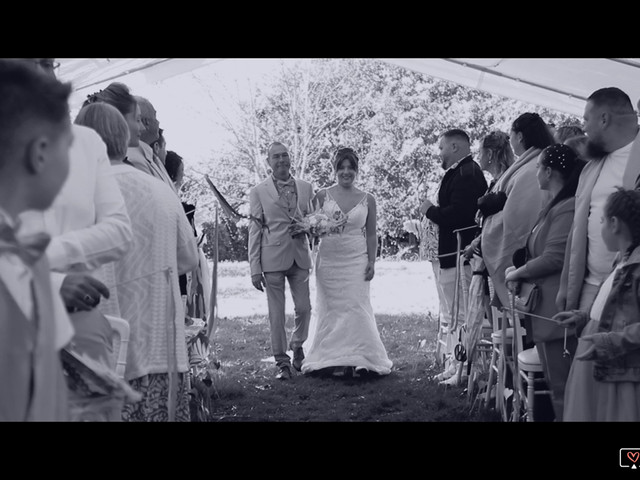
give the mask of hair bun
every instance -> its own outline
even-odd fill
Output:
[[[334,171],[338,169],[339,164],[345,159],[350,159],[354,166],[356,170],[358,170],[359,164],[359,158],[356,152],[353,148],[349,147],[339,147],[336,151],[333,156],[332,163]]]

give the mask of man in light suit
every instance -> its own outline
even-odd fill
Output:
[[[69,152],[73,140],[68,101],[73,87],[38,73],[24,63],[0,58],[0,140],[0,421],[68,421],[68,406],[67,389],[60,359],[59,335],[70,339],[73,330],[58,290],[52,287],[48,261],[44,251],[50,240],[49,235],[39,232],[29,236],[22,236],[19,214],[30,209],[41,211],[49,208],[65,183],[69,172]]]
[[[287,337],[285,327],[285,277],[288,281],[295,308],[295,325],[289,345],[293,352],[293,366],[297,371],[301,370],[304,354],[302,346],[307,337],[311,312],[309,285],[309,273],[311,266],[309,243],[305,234],[292,236],[289,229],[293,219],[299,219],[309,212],[314,192],[311,183],[293,178],[290,173],[291,161],[288,150],[281,142],[274,142],[268,149],[268,161],[273,174],[250,191],[250,203],[251,215],[262,221],[262,225],[252,221],[249,228],[248,252],[253,286],[261,291],[266,287],[270,323],[272,351],[278,368],[277,378],[283,380],[291,378],[291,360],[287,353]]]

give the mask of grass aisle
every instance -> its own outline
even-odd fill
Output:
[[[420,347],[420,338],[435,338],[436,323],[424,316],[414,315],[378,315],[377,319],[382,339],[394,364],[392,372],[389,376],[369,379],[340,379],[304,376],[298,373],[289,381],[275,380],[276,371],[273,363],[264,361],[270,354],[268,323],[263,317],[237,318],[221,323],[217,332],[216,357],[222,361],[214,379],[215,392],[211,406],[210,421],[286,422],[339,422],[344,421],[367,422],[439,422],[489,421],[498,420],[490,412],[475,412],[470,416],[470,408],[461,388],[441,386],[429,379],[437,372],[433,370],[433,351]],[[290,331],[294,319],[289,316],[287,323]]]
[[[213,353],[221,367],[214,372],[209,420],[216,422],[336,422],[341,421],[364,422],[445,422],[498,421],[492,412],[475,411],[470,414],[470,407],[461,387],[444,387],[431,380],[438,371],[433,364],[437,323],[433,318],[438,306],[430,265],[426,262],[382,262],[377,263],[377,271],[371,287],[372,302],[382,340],[394,365],[391,375],[372,379],[341,379],[304,376],[296,372],[290,381],[275,380],[276,370],[271,356],[265,296],[250,286],[247,263],[221,264],[220,273],[219,302],[221,315],[214,338]],[[287,326],[289,335],[293,326],[292,301],[287,294]],[[312,275],[310,283],[312,304],[315,300],[315,280]]]

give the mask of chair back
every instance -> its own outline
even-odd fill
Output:
[[[115,371],[119,378],[124,378],[126,367],[127,353],[130,334],[130,328],[128,322],[124,319],[108,315],[105,315],[115,333],[113,343],[113,350],[115,358]]]

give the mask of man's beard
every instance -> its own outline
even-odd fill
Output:
[[[602,159],[611,152],[606,151],[602,145],[588,138],[585,148],[586,155],[588,160],[594,161],[598,161],[602,160]]]

